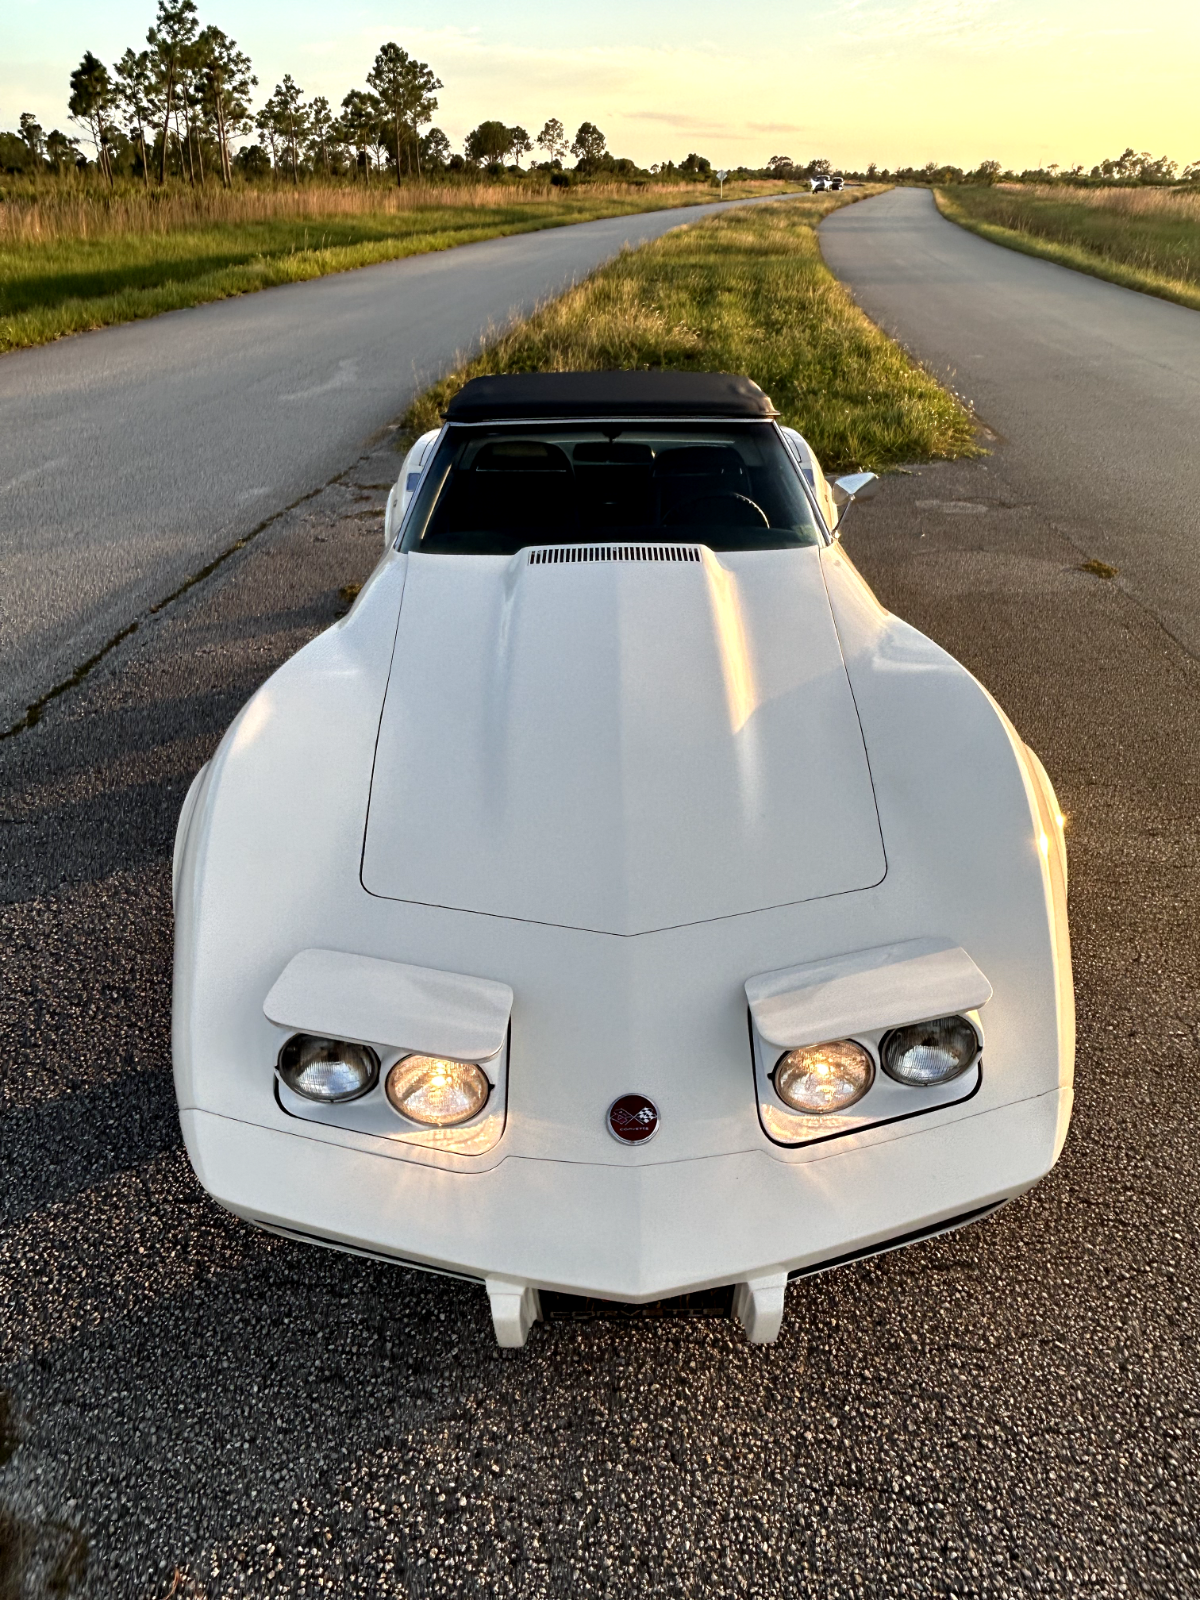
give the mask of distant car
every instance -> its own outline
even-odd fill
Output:
[[[844,187],[844,178],[835,174],[828,179],[828,188],[833,191],[841,191]]]
[[[828,190],[832,187],[832,181],[827,175],[818,175],[810,178],[810,192],[820,192]]]
[[[523,1344],[546,1289],[639,1304],[722,1287],[752,1341],[776,1337],[789,1281],[981,1219],[1035,1183],[1057,1160],[1071,1114],[1073,1018],[1062,819],[1046,772],[984,689],[944,651],[880,607],[838,543],[840,515],[877,486],[869,472],[827,482],[812,451],[747,378],[639,371],[475,379],[409,453],[387,506],[384,556],[348,615],[294,656],[249,700],[186,795],[175,847],[174,1071],[185,1144],[200,1182],[231,1212],[276,1234],[480,1282],[501,1344]]]

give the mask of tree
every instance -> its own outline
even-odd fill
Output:
[[[309,148],[315,164],[318,159],[328,177],[331,171],[330,160],[330,148],[334,140],[335,123],[328,100],[323,96],[317,96],[310,102],[308,130]]]
[[[1001,163],[997,160],[986,160],[981,162],[976,170],[976,176],[983,182],[989,185],[995,184],[999,178],[1002,171]]]
[[[1177,163],[1165,156],[1155,159],[1148,150],[1138,153],[1131,147],[1127,147],[1119,157],[1104,160],[1092,172],[1092,176],[1154,183],[1172,182],[1177,169]]]
[[[71,75],[68,108],[72,119],[87,129],[96,149],[98,165],[111,188],[113,181],[107,143],[107,118],[115,100],[111,78],[106,67],[92,52],[86,51],[79,66]]]
[[[149,161],[144,126],[157,113],[153,93],[153,74],[148,50],[136,54],[128,47],[114,68],[113,80],[116,99],[124,113],[129,134],[140,150],[144,183],[149,184]]]
[[[794,164],[792,158],[787,155],[773,155],[767,163],[767,170],[773,177],[782,178],[791,176],[794,172]]]
[[[547,120],[537,137],[536,144],[546,152],[547,159],[551,164],[562,159],[570,150],[562,122],[554,117]]]
[[[75,165],[79,155],[77,141],[56,128],[46,135],[46,156],[56,172],[60,174],[66,167]]]
[[[426,170],[443,170],[451,158],[451,147],[448,138],[440,128],[431,127],[420,141],[419,152],[420,159],[425,162]]]
[[[203,186],[205,180],[203,139],[205,132],[212,134],[215,123],[211,108],[206,105],[203,80],[208,58],[208,42],[203,32],[184,50],[176,106],[176,129],[178,146],[186,156],[186,169],[190,184]],[[183,133],[179,126],[182,117]]]
[[[408,149],[417,151],[417,172],[420,177],[419,129],[431,121],[438,106],[436,91],[444,87],[426,63],[417,61],[393,42],[383,45],[366,80],[378,98],[393,129],[396,156],[397,184],[401,182],[400,162],[401,130],[412,139],[403,141]]]
[[[279,165],[279,132],[276,106],[274,97],[270,97],[256,115],[255,127],[264,140],[269,154],[272,171],[277,172]]]
[[[289,74],[286,74],[260,112],[255,124],[270,142],[274,165],[279,166],[278,152],[281,148],[291,170],[294,184],[298,184],[299,151],[309,131],[309,107],[304,104],[302,91]]]
[[[1172,183],[1177,171],[1177,163],[1164,155],[1156,159],[1151,158],[1147,151],[1141,155],[1138,175],[1142,182],[1163,183]]]
[[[232,182],[231,139],[249,132],[251,121],[248,101],[251,89],[259,82],[253,74],[251,61],[221,29],[209,25],[198,37],[197,44],[200,60],[200,87],[202,104],[215,128],[224,185],[228,188]]]
[[[691,151],[680,165],[680,170],[691,175],[706,177],[712,172],[711,161]]]
[[[0,131],[0,173],[23,173],[31,169],[35,160],[26,142],[20,135],[5,131]]]
[[[281,83],[276,86],[275,95],[279,120],[279,130],[290,162],[294,184],[298,184],[298,172],[300,147],[307,134],[309,125],[309,108],[304,104],[302,91],[289,74],[285,74]]]
[[[470,160],[485,164],[501,161],[511,147],[513,130],[499,120],[487,120],[478,125],[467,137],[465,151]]]
[[[581,167],[594,165],[602,159],[606,151],[606,139],[602,132],[590,121],[585,121],[578,129],[571,147],[571,153],[576,156]]]
[[[379,126],[383,116],[383,109],[376,97],[364,91],[353,89],[343,98],[339,123],[339,136],[357,155],[357,166],[365,166],[369,174],[369,159],[367,152],[377,146]]]
[[[270,173],[272,168],[271,158],[263,146],[256,143],[241,148],[233,158],[233,164],[248,178],[263,177]]]
[[[521,156],[530,152],[533,147],[532,141],[524,128],[518,125],[508,129],[510,141],[509,148],[513,155],[516,163],[519,168]]]
[[[45,137],[43,131],[31,112],[21,112],[19,119],[19,136],[26,146],[35,166],[41,163],[45,155]]]
[[[188,53],[196,38],[198,25],[195,0],[158,0],[157,21],[148,31],[147,42],[150,46],[155,90],[158,97],[162,116],[159,184],[166,182],[169,130],[171,117],[177,114],[176,97],[181,80],[187,75]]]

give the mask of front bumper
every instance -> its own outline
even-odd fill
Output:
[[[336,1246],[453,1274],[634,1303],[797,1271],[848,1256],[1012,1197],[1032,1186],[1054,1166],[1066,1133],[1073,1096],[1069,1087],[923,1130],[903,1125],[890,1139],[802,1163],[780,1162],[764,1150],[630,1167],[511,1157],[483,1172],[447,1171],[190,1109],[180,1113],[187,1153],[203,1186],[225,1207],[248,1221]]]

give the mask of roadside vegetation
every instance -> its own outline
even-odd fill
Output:
[[[117,191],[99,205],[96,196],[60,190],[0,206],[0,351],[47,342],[57,337],[282,284],[475,241],[599,218],[693,204],[716,196],[689,183],[638,187],[615,183],[562,188],[547,184],[413,184],[400,188],[313,184],[283,189]],[[771,182],[726,184],[726,198],[786,191],[787,185]]]
[[[403,423],[414,434],[435,426],[448,400],[467,379],[480,375],[545,370],[660,368],[727,371],[750,375],[772,396],[784,423],[799,428],[829,470],[884,469],[908,461],[977,453],[970,412],[866,318],[821,259],[814,224],[853,196],[818,195],[733,211],[686,226],[657,241],[627,252],[559,299],[553,301],[417,399]]]
[[[472,128],[458,153],[434,122],[443,85],[431,66],[390,41],[381,46],[359,85],[348,90],[337,109],[286,74],[255,110],[257,80],[251,60],[219,26],[202,24],[194,0],[159,0],[143,49],[131,46],[110,66],[87,50],[69,79],[66,105],[74,132],[43,128],[31,112],[21,113],[17,132],[0,131],[0,351],[267,287],[501,235],[726,197],[790,191],[802,177],[788,157],[775,157],[763,168],[718,172],[697,152],[644,167],[609,151],[604,131],[586,119],[572,135],[552,116],[535,135],[493,117]]]
[[[1194,188],[1152,186],[1079,188],[1066,185],[996,185],[989,187],[956,185],[935,190],[936,200],[944,216],[994,242],[1200,309],[1200,193]]]

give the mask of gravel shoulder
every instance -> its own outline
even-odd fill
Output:
[[[265,1237],[219,1211],[196,1185],[179,1142],[169,1068],[170,843],[186,784],[253,687],[341,610],[340,587],[363,579],[380,550],[382,502],[399,460],[387,439],[114,649],[88,680],[0,752],[0,1594],[164,1600],[167,1595],[621,1596],[1194,1596],[1200,1581],[1196,1284],[1200,963],[1194,937],[1200,876],[1200,685],[1196,663],[1125,583],[1080,571],[1094,534],[1038,498],[1014,449],[887,478],[879,499],[850,513],[845,545],[885,602],[958,654],[994,693],[1047,765],[1068,815],[1080,1036],[1077,1113],[1061,1164],[1042,1186],[977,1228],[792,1286],[781,1342],[756,1350],[723,1320],[561,1322],[537,1329],[524,1353],[497,1350],[481,1290]]]

